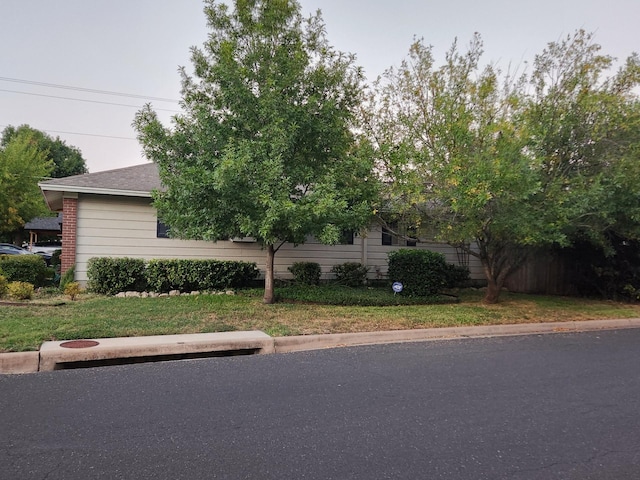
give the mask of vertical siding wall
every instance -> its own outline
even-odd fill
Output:
[[[222,260],[235,260],[253,262],[263,271],[266,254],[257,243],[244,243],[227,241],[211,242],[156,238],[157,218],[149,199],[92,195],[81,195],[78,203],[76,253],[76,281],[87,282],[87,261],[93,257],[127,257],[149,259],[168,259],[172,258],[191,259],[214,258]],[[274,265],[276,278],[291,278],[287,267],[298,261],[317,262],[322,266],[323,278],[331,278],[331,269],[333,265],[349,262],[365,262],[370,268],[370,278],[384,278],[387,272],[387,253],[400,247],[382,245],[380,228],[374,228],[366,238],[355,236],[353,245],[325,246],[313,239],[297,247],[287,243],[277,252]],[[445,254],[449,262],[458,263],[455,250],[443,244],[419,244],[418,248],[438,251]],[[482,270],[472,257],[470,264],[472,278],[483,278]]]

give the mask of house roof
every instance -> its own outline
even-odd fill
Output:
[[[41,189],[50,208],[55,211],[62,209],[62,199],[65,194],[74,194],[83,193],[140,197],[151,197],[151,191],[162,188],[157,166],[154,162],[139,165],[106,171],[85,174],[48,180],[38,184]]]
[[[45,217],[35,218],[30,221],[26,223],[24,229],[34,231],[61,231],[62,215],[64,214],[60,213],[54,217]]]

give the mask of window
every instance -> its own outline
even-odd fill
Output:
[[[415,247],[417,244],[417,239],[414,239],[417,235],[415,227],[408,227],[403,225],[399,225],[396,221],[388,224],[389,228],[382,227],[382,245]]]
[[[353,230],[344,230],[341,232],[341,236],[339,242],[339,243],[343,245],[353,245],[354,243],[354,238],[355,234]]]
[[[159,220],[157,222],[157,238],[169,238],[169,227],[163,223]]]

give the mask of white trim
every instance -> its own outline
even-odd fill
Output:
[[[84,187],[68,185],[55,185],[44,183],[39,183],[38,186],[44,191],[67,192],[118,196],[141,197],[148,198],[152,198],[151,192],[105,188],[88,187]]]

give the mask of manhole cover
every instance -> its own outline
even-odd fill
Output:
[[[99,345],[99,342],[90,340],[75,340],[71,341],[68,341],[60,344],[61,347],[68,348],[86,348],[93,347]]]

